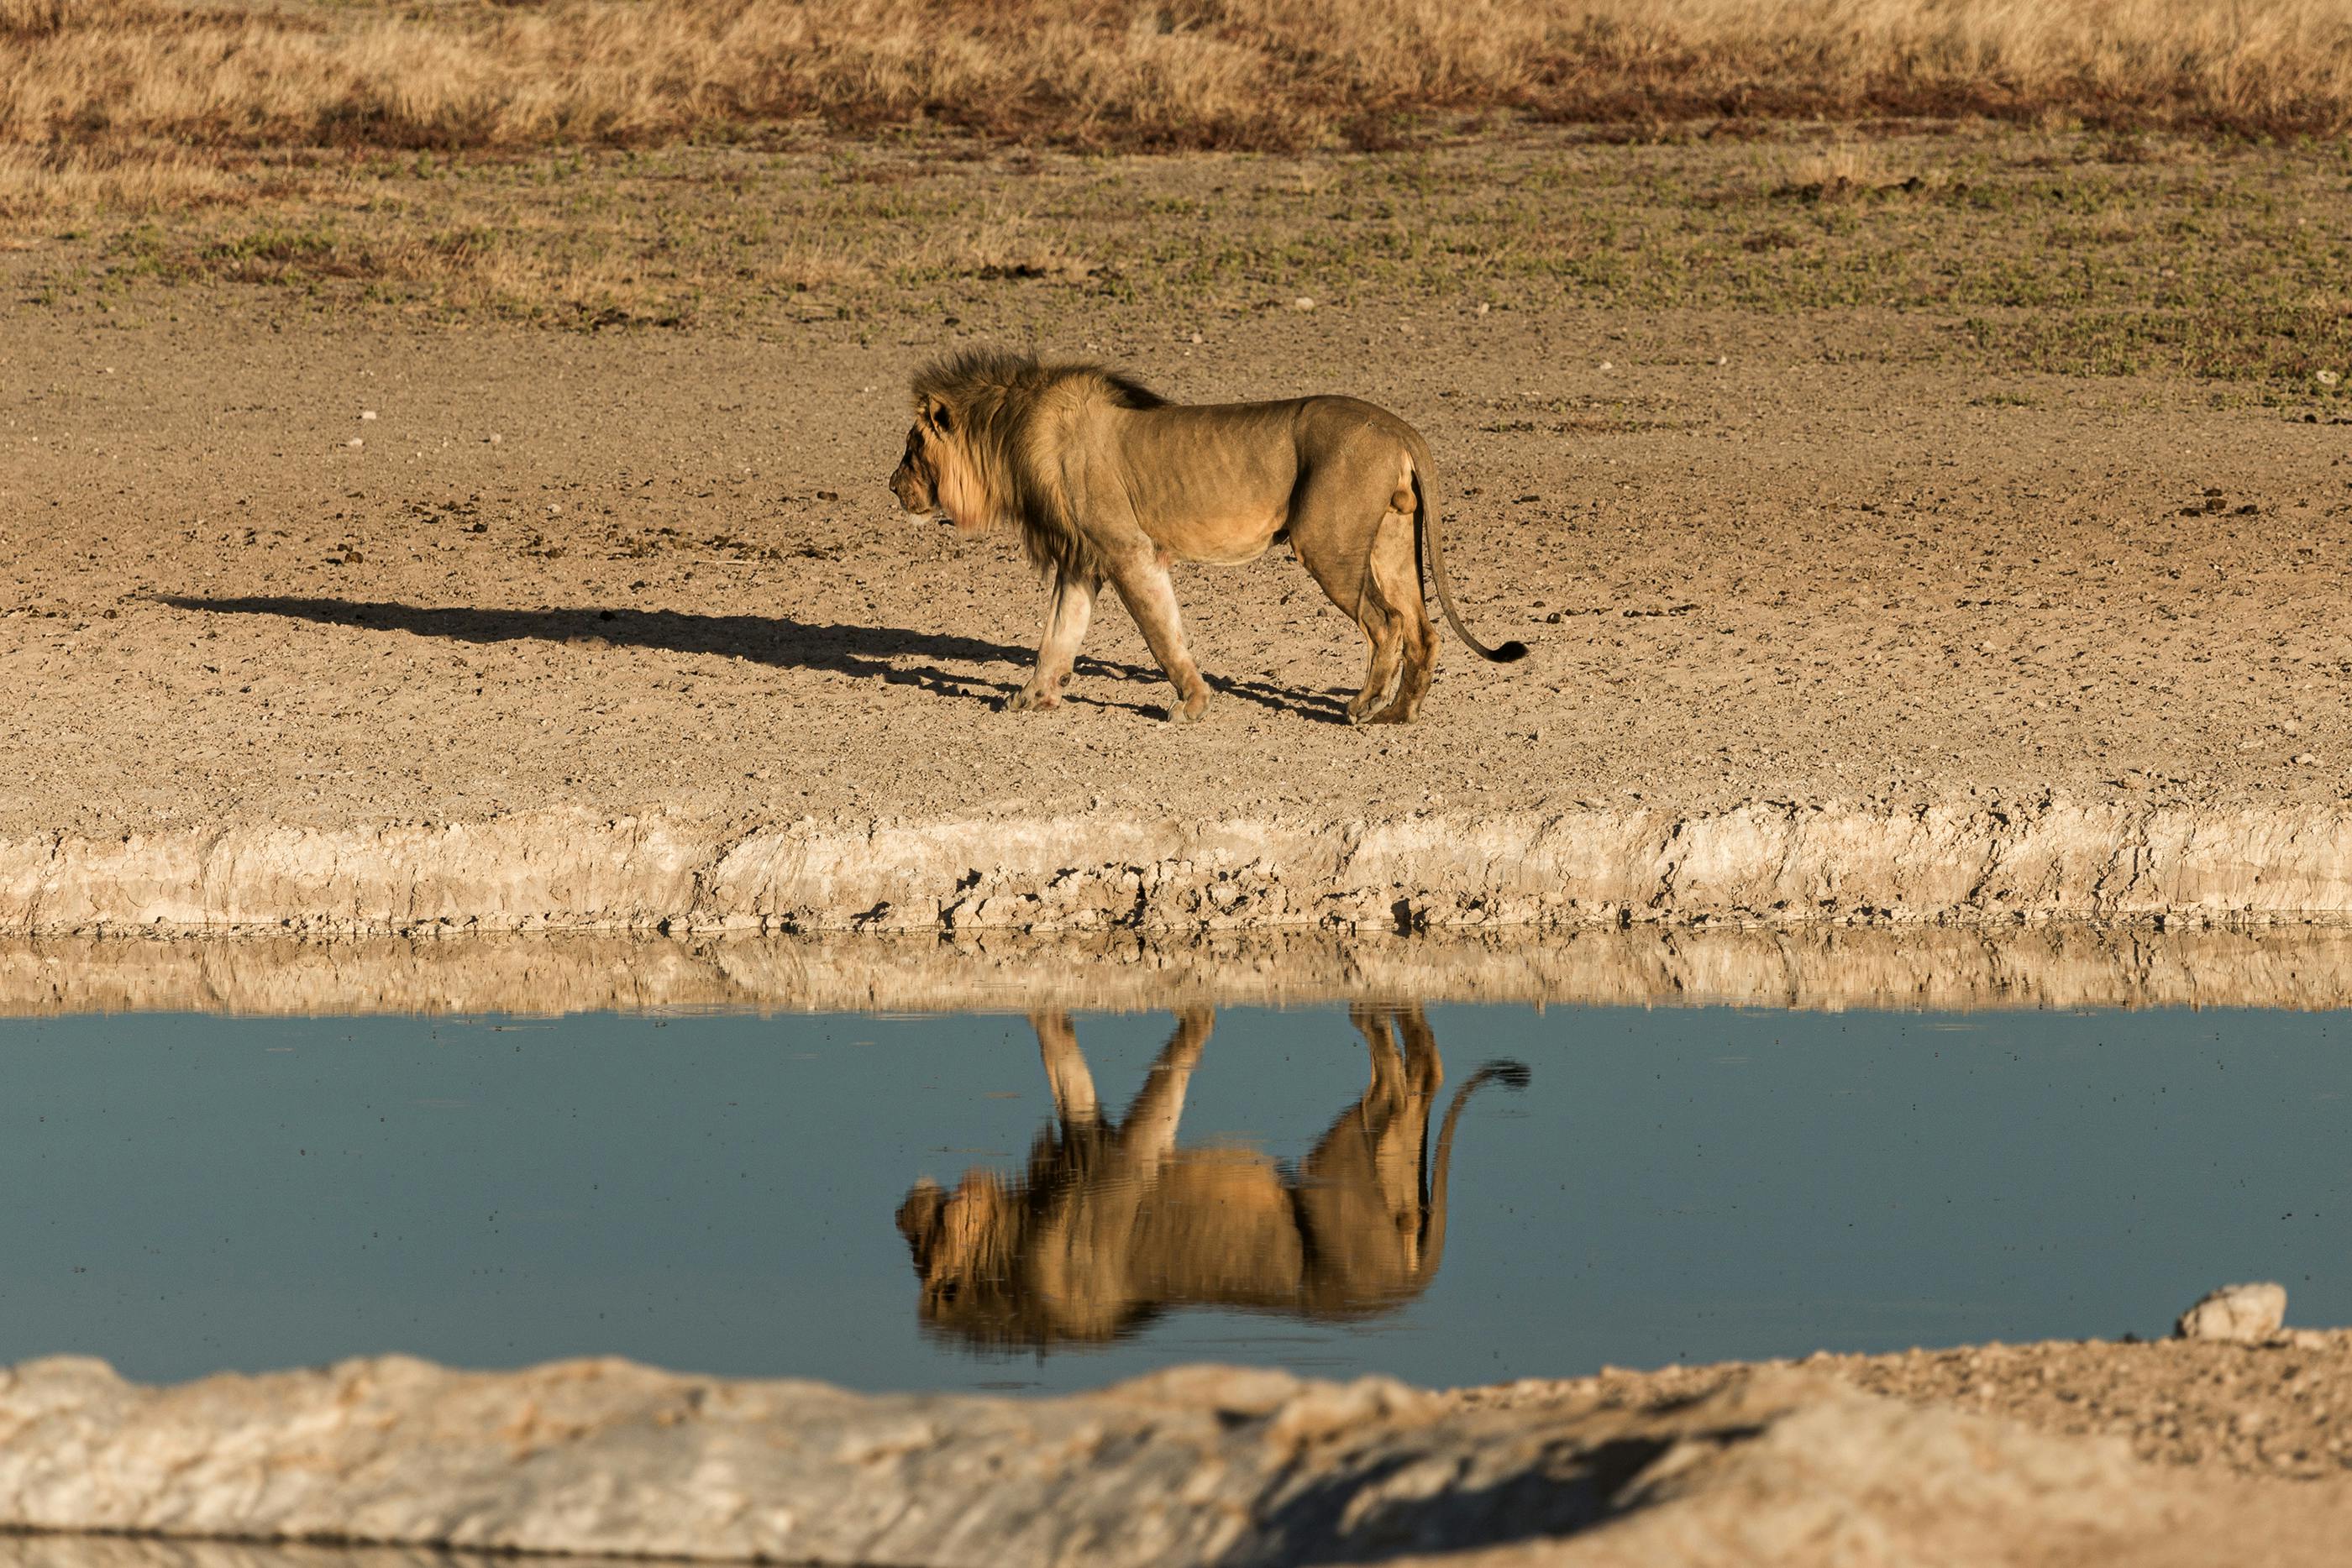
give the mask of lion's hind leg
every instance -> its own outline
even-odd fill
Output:
[[[1368,590],[1364,598],[1381,606],[1390,621],[1391,646],[1389,669],[1402,665],[1393,699],[1360,721],[1378,724],[1412,722],[1430,686],[1437,648],[1437,636],[1423,599],[1414,546],[1414,525],[1412,511],[1390,510],[1381,521],[1367,564]],[[1379,670],[1384,690],[1388,670]]]
[[[1423,622],[1413,550],[1412,494],[1402,482],[1392,484],[1384,456],[1368,461],[1336,461],[1308,476],[1293,506],[1290,532],[1297,555],[1338,607],[1358,622],[1371,646],[1362,688],[1346,707],[1349,723],[1360,723],[1396,706],[1387,698],[1402,665],[1410,681],[1415,622]],[[1409,479],[1408,461],[1399,455],[1400,471]],[[1411,588],[1410,599],[1398,598],[1398,585]]]
[[[1361,690],[1347,705],[1346,712],[1349,724],[1361,724],[1381,705],[1393,683],[1402,657],[1403,641],[1400,634],[1401,623],[1372,591],[1361,595],[1354,615],[1370,643],[1370,657]]]

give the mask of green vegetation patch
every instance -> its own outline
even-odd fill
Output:
[[[551,152],[522,158],[324,154],[214,171],[187,199],[85,190],[0,220],[0,279],[20,298],[110,307],[145,288],[276,288],[322,310],[381,307],[567,326],[776,324],[819,315],[928,322],[992,298],[1014,319],[1051,319],[1055,300],[1089,295],[1182,316],[1318,304],[1777,314],[1892,312],[1916,321],[1906,351],[1952,353],[1995,369],[2092,375],[2190,374],[2271,393],[2325,394],[2352,376],[2352,152],[2336,142],[2269,145],[2153,134],[2130,138],[1981,128],[1903,131],[1864,140],[1818,131],[1632,144],[1562,131],[1372,154],[1078,157],[926,141]]]

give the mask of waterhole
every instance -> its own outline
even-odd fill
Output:
[[[2249,1277],[2285,1281],[2296,1322],[2352,1322],[2351,1066],[2341,1013],[2185,1008],[1909,1011],[1423,1003],[1402,996],[1351,1006],[1189,1006],[1174,1011],[766,1015],[729,1010],[274,1018],[152,1011],[0,1019],[0,1364],[53,1353],[92,1354],[148,1382],[400,1352],[474,1368],[613,1354],[685,1372],[821,1378],[862,1389],[1086,1387],[1172,1363],[1210,1360],[1448,1385],[1675,1363],[2167,1331],[2172,1313],[2211,1284]]]

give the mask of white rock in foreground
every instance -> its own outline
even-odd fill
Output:
[[[6,1531],[94,1531],[926,1568],[1350,1563],[1465,1551],[1543,1563],[2025,1563],[2061,1545],[2069,1563],[2119,1560],[2173,1528],[2183,1482],[2137,1464],[2116,1439],[2057,1437],[1951,1409],[1917,1409],[1811,1375],[1773,1370],[1737,1375],[1703,1398],[1622,1407],[1594,1396],[1510,1409],[1462,1403],[1376,1378],[1336,1385],[1261,1370],[1186,1367],[1074,1398],[861,1396],[814,1383],[688,1379],[614,1360],[572,1362],[509,1374],[461,1373],[397,1357],[159,1389],[127,1385],[101,1362],[63,1357],[0,1372],[0,1568],[106,1568],[73,1556],[70,1537],[7,1537]],[[183,1568],[232,1548],[149,1542],[115,1568]]]
[[[2201,1298],[2177,1321],[2175,1335],[2184,1339],[2259,1343],[2276,1336],[2283,1330],[2287,1291],[2276,1282],[2251,1282],[2221,1287]]]

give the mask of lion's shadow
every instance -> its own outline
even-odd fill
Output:
[[[209,613],[273,615],[320,623],[386,630],[480,644],[521,641],[568,643],[601,640],[605,644],[735,657],[780,668],[818,670],[921,688],[940,695],[1000,705],[1021,683],[965,667],[1010,664],[1025,674],[1035,651],[976,638],[891,627],[804,622],[782,615],[722,614],[588,607],[530,610],[424,606],[391,601],[289,596],[220,597],[163,595],[160,601],[183,610]],[[1212,686],[1260,706],[1332,722],[1343,721],[1343,706],[1336,699],[1284,691],[1267,685],[1209,676]],[[1129,685],[1167,685],[1158,669],[1081,655],[1078,673]],[[1166,704],[1107,698],[1065,688],[1064,702],[1149,714],[1165,713]]]

